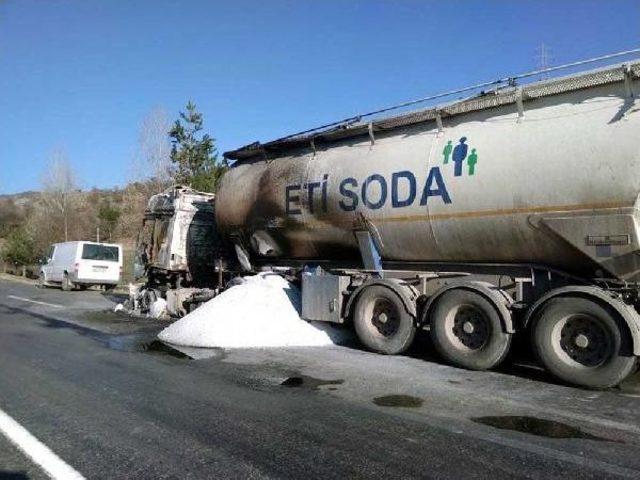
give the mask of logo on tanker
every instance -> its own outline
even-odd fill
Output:
[[[379,209],[389,202],[393,209],[414,205],[417,201],[423,207],[433,197],[437,197],[445,204],[451,204],[452,201],[439,166],[434,166],[429,169],[424,182],[418,182],[419,176],[408,170],[394,171],[389,178],[375,172],[362,180],[352,177],[342,178],[338,184],[338,209],[345,211],[354,211],[361,205],[373,210]],[[285,186],[285,210],[287,215],[297,215],[302,213],[300,204],[306,204],[310,213],[323,213],[328,211],[328,198],[329,174],[324,174],[320,181]],[[470,176],[474,176],[478,159],[475,147],[469,151],[466,137],[461,137],[454,148],[452,140],[448,140],[442,152],[444,166],[453,163],[454,177],[463,177],[465,173]]]
[[[475,166],[478,161],[478,156],[474,147],[467,157],[468,152],[467,137],[461,137],[458,144],[453,148],[452,140],[449,140],[443,150],[444,164],[449,164],[450,156],[454,164],[454,176],[458,177],[463,175],[463,169],[465,158],[469,176],[475,175]]]

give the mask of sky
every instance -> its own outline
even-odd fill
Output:
[[[378,108],[439,92],[535,69],[538,63],[537,50],[543,42],[550,51],[552,65],[640,47],[640,0],[499,1],[495,0],[432,1],[428,0],[310,0],[228,1],[102,0],[54,1],[0,0],[0,193],[13,193],[40,188],[40,180],[53,151],[65,150],[83,188],[122,186],[133,177],[131,164],[138,148],[140,122],[153,108],[163,107],[173,121],[190,99],[204,115],[205,131],[215,138],[220,153],[258,140],[264,141]]]

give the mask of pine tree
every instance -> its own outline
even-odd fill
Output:
[[[186,107],[186,112],[180,112],[180,118],[175,123],[169,133],[172,143],[171,160],[176,166],[175,183],[188,185],[197,190],[214,192],[219,179],[226,168],[225,162],[219,161],[214,139],[207,134],[198,137],[203,128],[203,115],[196,111],[195,104],[189,101]]]

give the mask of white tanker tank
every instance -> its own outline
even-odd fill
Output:
[[[349,277],[351,288],[336,322],[352,318],[362,341],[370,348],[389,353],[407,348],[407,335],[390,350],[365,332],[380,314],[375,305],[362,314],[370,320],[357,320],[359,287],[353,281],[353,267],[361,273],[377,269],[376,282],[397,275],[405,283],[422,271],[422,279],[409,294],[394,291],[418,327],[433,325],[441,295],[461,280],[443,281],[446,272],[459,272],[468,284],[483,283],[473,275],[496,275],[496,281],[479,294],[492,301],[499,312],[505,336],[537,324],[546,308],[575,308],[582,316],[565,332],[573,343],[557,358],[542,345],[533,343],[539,357],[552,372],[564,380],[590,386],[610,385],[632,370],[628,361],[621,370],[604,368],[616,341],[634,355],[640,353],[640,325],[636,311],[627,307],[638,300],[632,283],[640,280],[640,240],[638,202],[640,191],[640,107],[634,96],[640,93],[640,61],[521,86],[512,84],[450,104],[368,122],[359,121],[263,144],[256,143],[224,155],[236,162],[224,176],[216,198],[217,227],[255,264],[286,265],[320,264],[336,275]],[[486,362],[466,362],[468,351],[480,341],[446,340],[447,330],[436,322],[435,339],[437,349],[452,362],[471,368],[488,368],[504,358],[509,345],[493,349]],[[584,321],[586,307],[549,304],[566,297],[595,298],[593,304],[618,312],[615,321],[624,332],[607,332],[609,320]],[[598,355],[587,354],[575,361],[574,350],[592,350],[598,336],[608,338],[609,345]],[[597,290],[597,294],[562,294],[558,289],[576,287]],[[585,375],[565,365],[574,362],[594,368]],[[479,330],[478,325],[453,319],[459,330]],[[501,276],[512,278],[514,289],[507,291],[499,285]],[[597,296],[612,297],[610,283],[616,285],[614,306]],[[329,316],[315,311],[306,317]],[[507,300],[495,300],[496,290]],[[391,276],[390,271],[414,272]],[[606,288],[597,278],[609,279]]]
[[[224,177],[217,199],[217,226],[228,233],[241,234],[256,257],[312,259],[343,259],[359,255],[354,231],[363,228],[363,222],[377,235],[382,260],[454,262],[524,262],[544,264],[582,273],[602,269],[619,278],[636,279],[640,268],[637,203],[640,192],[640,112],[626,97],[623,68],[530,85],[522,89],[523,109],[519,116],[514,88],[492,93],[439,109],[443,127],[438,129],[434,109],[374,123],[371,138],[366,125],[356,125],[316,136],[232,152],[226,156],[239,160]],[[637,77],[640,66],[634,63],[632,88],[640,93]]]

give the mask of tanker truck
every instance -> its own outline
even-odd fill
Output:
[[[216,228],[244,270],[279,269],[301,278],[303,319],[343,323],[353,327],[364,347],[383,354],[401,354],[410,346],[418,329],[428,330],[435,350],[452,365],[477,370],[492,369],[505,359],[516,337],[530,345],[543,366],[561,381],[592,388],[613,387],[635,371],[640,348],[640,228],[640,106],[634,97],[640,90],[640,62],[632,62],[520,85],[515,77],[490,89],[443,105],[366,120],[361,117],[266,143],[257,142],[224,154],[232,165],[223,177],[215,199]]]

